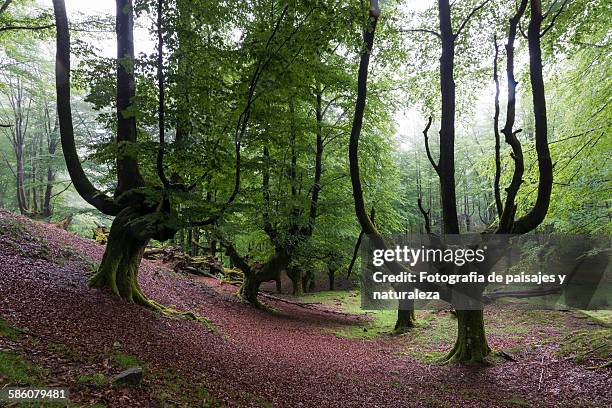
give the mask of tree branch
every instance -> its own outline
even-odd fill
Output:
[[[165,138],[165,94],[163,68],[163,0],[158,0],[157,5],[157,41],[158,39],[157,49],[158,53],[157,58],[157,73],[159,98],[158,115],[159,139],[159,146],[157,154],[156,166],[157,174],[165,189],[170,188],[170,183],[165,174],[163,162],[164,162]]]
[[[461,33],[472,17],[490,1],[491,0],[485,0],[485,1],[471,11],[470,13],[463,22],[462,22],[454,36],[456,39]]]
[[[237,121],[235,132],[235,168],[235,178],[234,187],[232,192],[218,213],[205,220],[192,222],[190,226],[204,226],[214,224],[231,204],[237,196],[240,190],[241,174],[241,141],[246,133],[247,128],[250,118],[251,108],[255,98],[255,92],[262,74],[273,58],[295,34],[300,29],[301,23],[277,48],[265,61],[259,61],[249,83],[247,102]],[[288,3],[283,8],[283,9],[266,43],[266,51],[271,44],[279,30],[281,24],[288,11]],[[312,9],[304,19],[305,20],[311,15]]]
[[[433,30],[425,29],[400,29],[399,32],[402,33],[406,33],[417,32],[431,34],[435,36],[439,39],[441,39],[441,35],[440,33]]]
[[[4,13],[8,7],[9,7],[13,0],[5,0],[0,8],[0,14]]]
[[[535,126],[535,140],[539,177],[536,201],[532,209],[514,223],[513,233],[521,234],[531,231],[541,224],[548,211],[552,189],[553,179],[553,167],[548,142],[547,114],[543,72],[540,29],[543,18],[541,14],[541,0],[531,0],[531,12],[528,30],[528,43],[530,62],[530,79],[532,90],[533,111]]]
[[[5,27],[0,27],[0,32],[8,31],[21,30],[30,30],[35,31],[49,29],[55,27],[55,24],[46,24],[48,25],[36,26],[15,25],[3,26]]]
[[[57,101],[57,108],[62,148],[69,174],[77,192],[88,202],[106,215],[117,215],[121,209],[114,201],[93,186],[87,177],[80,162],[75,144],[71,105],[70,64],[70,36],[67,15],[64,0],[53,0],[54,10],[57,27],[56,83]]]
[[[423,132],[427,156],[431,164],[435,171],[439,174],[439,165],[435,163],[435,160],[434,160],[430,150],[428,132],[432,124],[432,116],[429,116],[427,125],[426,126]]]
[[[422,199],[419,197],[417,201],[418,207],[420,211],[423,216],[425,224],[425,229],[427,233],[427,234],[431,234],[430,215],[431,209],[426,211],[423,206],[422,203]]]
[[[506,51],[507,55],[506,70],[508,87],[507,94],[506,120],[505,125],[501,132],[504,134],[506,143],[512,147],[512,157],[514,161],[514,169],[512,178],[510,184],[507,189],[506,200],[504,204],[497,231],[499,233],[510,233],[514,219],[516,208],[515,200],[521,185],[523,182],[522,178],[524,173],[524,163],[521,143],[516,136],[520,130],[514,131],[513,128],[515,123],[516,107],[516,92],[517,84],[514,73],[514,43],[516,38],[517,30],[520,20],[524,14],[529,0],[522,0],[515,15],[510,19]]]
[[[568,0],[564,0],[564,1],[559,9],[552,18],[550,22],[546,28],[541,32],[540,37],[542,37],[553,27],[556,20],[563,11],[568,2]]]

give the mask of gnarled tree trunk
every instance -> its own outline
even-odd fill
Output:
[[[131,302],[145,304],[146,298],[139,288],[137,279],[138,269],[148,238],[135,226],[130,224],[138,219],[139,215],[135,210],[128,208],[119,213],[112,223],[105,252],[101,263],[96,274],[90,279],[90,286],[100,288],[107,288],[113,293]]]
[[[245,276],[239,292],[240,297],[257,307],[263,307],[258,298],[259,288],[262,283],[274,280],[279,281],[281,272],[286,269],[289,263],[289,258],[285,252],[281,250],[277,250],[265,264],[249,267],[243,260],[238,265],[244,273]],[[228,255],[232,256],[228,251]]]

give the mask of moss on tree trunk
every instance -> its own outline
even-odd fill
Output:
[[[148,305],[148,300],[139,287],[137,279],[138,269],[147,240],[135,232],[130,224],[137,216],[134,210],[125,209],[113,221],[104,255],[98,271],[91,279],[89,283],[92,287],[107,289],[118,296],[130,302]]]
[[[287,274],[290,279],[292,283],[292,294],[295,296],[303,296],[304,292],[303,281],[303,273],[300,267],[292,267],[287,269]]]
[[[256,274],[253,274],[246,275],[245,273],[244,279],[239,291],[239,296],[250,303],[255,306],[261,306],[257,296],[258,296],[259,288],[261,282],[258,281]]]
[[[485,358],[491,351],[487,343],[485,331],[483,310],[457,310],[456,312],[458,323],[458,331],[456,343],[453,348],[444,359],[445,362],[481,363],[485,363]]]
[[[415,326],[415,319],[414,310],[406,310],[398,309],[397,320],[394,329],[394,333],[404,333]]]

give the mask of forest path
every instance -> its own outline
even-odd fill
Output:
[[[477,407],[513,406],[575,406],[583,403],[592,406],[609,406],[612,401],[609,370],[589,371],[569,361],[542,366],[540,359],[555,361],[554,348],[542,342],[537,350],[524,353],[519,363],[501,362],[488,367],[439,366],[424,363],[398,352],[403,337],[383,336],[374,340],[359,340],[339,338],[331,332],[336,328],[360,324],[359,317],[336,315],[279,302],[270,302],[280,312],[272,314],[257,310],[237,300],[232,293],[235,289],[212,282],[207,285],[190,278],[170,272],[157,263],[144,261],[140,270],[140,282],[145,293],[161,303],[207,316],[219,330],[219,335],[212,334],[202,325],[192,321],[169,319],[86,286],[89,259],[99,262],[104,248],[92,241],[78,237],[52,226],[28,221],[25,232],[18,226],[24,219],[2,212],[3,229],[0,233],[0,316],[12,326],[27,330],[29,335],[63,345],[92,367],[108,368],[108,356],[120,349],[121,353],[138,357],[150,370],[171,370],[184,380],[205,386],[214,399],[222,404],[235,405],[298,407],[472,406]],[[164,406],[154,395],[140,390],[113,392],[110,388],[96,394],[108,406]],[[73,394],[84,401],[92,394],[75,387]],[[541,339],[529,338],[535,345]]]

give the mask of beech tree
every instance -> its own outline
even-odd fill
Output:
[[[70,176],[76,190],[86,201],[104,214],[114,216],[104,256],[96,274],[90,280],[90,286],[107,289],[124,299],[167,313],[168,309],[147,298],[138,285],[137,276],[138,268],[144,248],[151,239],[164,241],[172,237],[181,225],[203,226],[215,223],[238,194],[240,183],[240,138],[245,134],[248,127],[250,105],[263,67],[259,65],[248,86],[246,103],[241,110],[234,135],[236,169],[235,180],[232,191],[222,208],[209,214],[209,218],[202,220],[194,220],[190,217],[181,221],[172,197],[181,196],[197,190],[198,184],[185,185],[178,175],[166,176],[165,172],[164,153],[166,148],[165,131],[165,78],[163,68],[164,33],[162,29],[164,8],[164,1],[157,2],[157,36],[158,42],[156,63],[157,69],[157,122],[159,138],[154,174],[142,172],[142,157],[139,153],[136,103],[136,83],[134,47],[134,11],[132,0],[116,0],[116,25],[117,47],[116,78],[115,157],[116,186],[112,196],[101,191],[88,179],[79,160],[75,143],[71,106],[70,71],[70,34],[64,0],[54,0],[57,34],[56,84],[59,122],[62,148]]]
[[[499,211],[499,221],[493,232],[497,234],[523,234],[533,230],[544,220],[549,206],[553,179],[552,164],[548,143],[546,103],[542,70],[541,38],[554,23],[557,14],[562,12],[563,7],[555,14],[551,14],[549,26],[542,30],[543,15],[541,1],[535,0],[523,0],[509,25],[507,51],[508,98],[506,125],[502,131],[511,147],[514,166],[512,181],[506,190],[505,202],[502,206],[497,177],[495,190],[497,207]],[[438,4],[440,32],[436,34],[442,41],[442,55],[440,61],[440,84],[442,105],[439,161],[434,160],[428,144],[428,134],[431,118],[424,132],[427,155],[440,180],[443,229],[444,234],[459,234],[458,212],[455,193],[455,165],[454,161],[455,147],[455,85],[453,76],[455,41],[474,15],[486,5],[486,1],[474,8],[457,28],[453,29],[450,3],[446,0],[440,0]],[[520,140],[515,136],[521,131],[513,129],[515,116],[516,84],[514,77],[514,41],[520,20],[525,12],[528,1],[530,5],[530,15],[527,36],[530,58],[529,63],[535,125],[535,140],[539,177],[537,198],[532,208],[522,215],[517,214],[516,196],[523,182],[524,160]],[[361,57],[358,84],[358,94],[349,150],[356,213],[362,227],[376,248],[386,248],[386,244],[366,213],[358,166],[358,145],[366,99],[368,67],[377,22],[380,12],[376,1],[372,1],[369,16],[369,24],[364,32],[365,50]],[[481,305],[477,310],[457,310],[458,330],[456,343],[444,360],[448,362],[481,362],[491,352],[486,340],[481,290],[475,301]],[[398,314],[398,325],[412,326],[411,304],[403,304]],[[387,267],[393,272],[402,272],[402,266],[395,262],[387,262]],[[499,136],[497,128],[499,109],[496,109],[494,132],[497,140]],[[428,214],[418,202],[428,226]],[[496,162],[499,167],[499,148],[496,148]],[[485,274],[489,272],[485,265],[480,272]],[[443,292],[441,298],[450,300]]]

